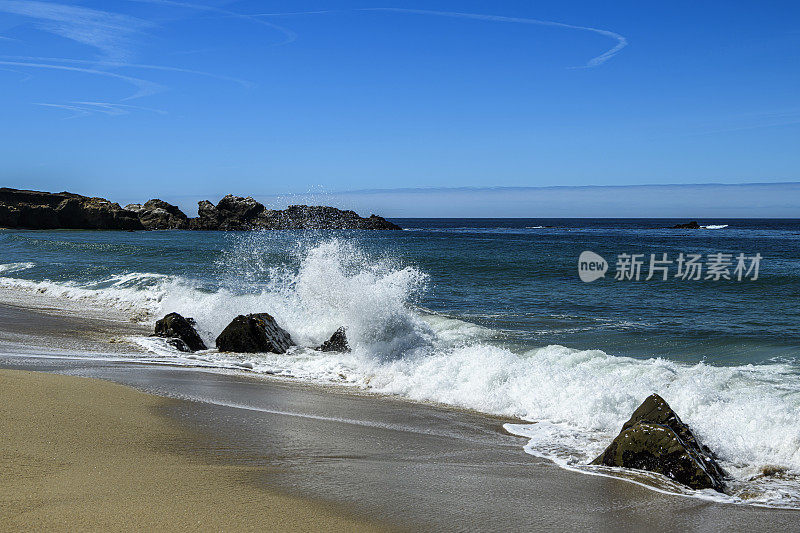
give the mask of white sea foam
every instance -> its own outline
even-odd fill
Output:
[[[717,230],[726,228],[730,225],[725,224],[723,225],[714,225],[700,226],[705,229]]]
[[[16,263],[0,264],[0,275],[26,270],[35,267],[35,263],[29,262],[18,262]]]
[[[800,378],[794,365],[787,363],[722,367],[702,363],[690,365],[662,359],[643,360],[613,356],[598,350],[577,350],[555,345],[514,352],[496,342],[497,333],[469,322],[424,311],[414,305],[428,282],[427,276],[414,267],[370,255],[351,243],[335,239],[302,248],[292,266],[258,264],[259,234],[246,237],[241,248],[221,265],[239,283],[209,293],[187,279],[133,272],[91,284],[36,282],[0,278],[0,286],[23,286],[68,298],[85,299],[156,316],[172,311],[196,318],[201,335],[210,347],[216,335],[236,314],[269,311],[299,345],[285,354],[223,354],[210,350],[191,355],[193,361],[207,365],[272,373],[317,381],[332,381],[421,401],[430,401],[520,418],[531,423],[508,426],[508,430],[530,439],[526,451],[554,460],[562,466],[600,475],[603,471],[582,466],[601,452],[642,400],[655,391],[662,395],[707,445],[716,451],[735,480],[729,500],[764,504],[800,507],[800,427],[796,421],[800,406]],[[324,353],[311,350],[344,324],[353,352]],[[188,359],[157,340],[139,340],[159,358]],[[767,465],[783,466],[788,473],[780,478],[754,478]],[[250,276],[236,269],[242,266],[259,274]]]

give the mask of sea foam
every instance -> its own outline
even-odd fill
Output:
[[[219,260],[220,288],[211,291],[186,278],[131,272],[88,284],[36,282],[1,277],[0,286],[25,287],[67,298],[82,299],[146,314],[152,320],[172,310],[195,318],[201,335],[210,347],[216,336],[236,314],[268,311],[299,345],[285,354],[223,354],[212,349],[191,356],[209,365],[269,373],[320,382],[333,382],[421,401],[429,401],[517,418],[528,423],[509,425],[506,429],[528,439],[527,452],[548,458],[567,468],[581,468],[603,450],[642,400],[654,392],[662,395],[707,445],[718,453],[725,468],[734,476],[730,501],[800,507],[800,426],[796,423],[800,405],[800,377],[794,364],[716,366],[704,363],[686,364],[659,358],[636,359],[611,355],[599,350],[581,350],[555,345],[510,351],[503,342],[503,334],[454,317],[444,316],[419,307],[420,298],[432,280],[417,268],[388,257],[370,255],[355,243],[336,238],[297,246],[296,253],[283,264],[265,264],[261,259],[266,237],[256,232],[242,237],[234,251]],[[311,350],[344,324],[353,351],[346,353],[322,353]],[[173,356],[183,362],[186,358],[163,343],[139,339],[158,358]],[[786,469],[784,475],[773,479],[758,477],[761,468],[770,465]]]

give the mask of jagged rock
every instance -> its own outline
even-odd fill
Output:
[[[189,227],[189,219],[177,206],[170,204],[159,199],[151,199],[143,205],[139,204],[128,204],[125,209],[135,212],[145,229],[150,230],[181,229],[185,229]]]
[[[292,229],[344,229],[399,230],[400,227],[374,214],[367,218],[361,217],[353,211],[344,211],[332,207],[318,206],[293,205],[284,210],[268,210],[260,203],[250,197],[240,197],[227,195],[215,206],[208,201],[198,202],[198,218],[189,220],[191,229],[212,230]]]
[[[284,210],[272,210],[266,211],[254,221],[255,226],[266,229],[360,229],[383,230],[400,230],[400,227],[374,214],[367,218],[363,218],[353,211],[349,210],[340,210],[332,207],[320,206],[293,205]]]
[[[216,207],[222,218],[245,222],[251,220],[265,210],[265,206],[251,197],[242,197],[231,195],[227,195],[220,200]]]
[[[294,345],[290,335],[278,325],[272,316],[266,313],[256,313],[258,314],[239,315],[228,325],[216,339],[216,346],[221,351],[241,353],[263,353],[267,352],[281,354],[286,352],[288,348]]]
[[[156,322],[154,336],[180,340],[189,349],[185,350],[181,350],[180,346],[173,344],[177,348],[182,351],[192,351],[205,350],[207,348],[195,329],[195,321],[191,318],[185,318],[179,314],[172,312]]]
[[[326,352],[350,352],[349,344],[346,335],[346,327],[340,327],[331,337],[331,338],[315,349],[315,350]]]
[[[0,227],[36,229],[53,229],[57,228],[78,229],[144,229],[135,212],[123,209],[117,204],[102,198],[87,197],[66,192],[52,193],[4,188],[0,188]]]
[[[602,454],[590,464],[638,469],[660,473],[679,483],[694,489],[705,489],[709,488],[722,492],[725,486],[726,473],[718,463],[713,452],[699,442],[690,429],[659,395],[653,394],[644,401],[634,412],[630,419],[624,424],[620,433]]]
[[[672,227],[672,229],[699,229],[702,227],[695,221],[688,222],[690,223],[677,224]]]
[[[103,198],[92,198],[65,192],[53,193],[0,188],[0,227],[38,229],[120,229],[124,230],[161,229],[223,230],[284,229],[332,229],[399,230],[400,227],[374,214],[367,218],[361,217],[353,211],[323,206],[293,205],[284,210],[268,210],[260,203],[251,197],[225,196],[215,207],[210,201],[201,201],[198,205],[198,217],[190,219],[175,206],[156,198],[143,204],[130,204],[124,208]]]
[[[189,219],[189,228],[195,230],[220,230],[220,219],[219,212],[215,206],[208,200],[204,200],[199,202],[198,203],[198,217]]]
[[[247,230],[255,228],[254,220],[265,210],[264,206],[251,197],[242,197],[227,195],[215,206],[208,201],[202,201],[198,203],[198,218],[191,221],[191,229],[218,230]]]

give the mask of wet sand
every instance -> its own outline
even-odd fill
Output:
[[[183,451],[202,449],[210,452],[217,464],[246,469],[248,486],[310,501],[324,501],[355,516],[410,530],[482,531],[561,530],[628,531],[793,530],[799,512],[715,503],[662,494],[620,480],[588,476],[564,470],[522,452],[524,440],[504,433],[501,420],[476,413],[364,394],[335,387],[321,387],[251,375],[78,358],[35,358],[36,349],[28,346],[26,355],[0,357],[0,366],[101,378],[181,401],[166,401],[154,409],[162,422],[192,436]],[[83,319],[29,312],[19,307],[4,316],[26,321],[28,327],[45,321],[54,329]],[[0,354],[22,351],[0,342]],[[24,327],[5,323],[0,329]]]
[[[176,402],[104,381],[15,370],[0,370],[0,530],[186,530],[293,530],[379,531],[378,527],[353,518],[330,505],[286,496],[250,480],[269,471],[252,466],[214,462],[202,436],[172,423],[156,413]]]

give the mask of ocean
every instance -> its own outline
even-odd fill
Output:
[[[147,337],[129,339],[148,350],[151,363],[200,365],[345,386],[526,420],[505,428],[528,439],[526,451],[588,474],[622,476],[657,488],[720,501],[800,508],[800,220],[703,220],[704,229],[668,229],[683,220],[647,219],[392,219],[406,231],[133,232],[0,230],[0,287],[69,299],[92,311],[111,307],[149,324],[172,310],[194,318],[208,346],[235,315],[256,312],[270,312],[299,346],[286,354],[231,355],[210,350],[189,355],[178,352],[160,339]],[[584,466],[603,450],[637,406],[651,393],[659,393],[719,457],[733,478],[729,495],[685,491],[655,478]],[[579,256],[590,250],[608,266],[604,276],[586,283],[579,276]],[[311,350],[344,325],[353,351],[344,355]],[[766,466],[779,468],[776,476],[761,476]]]

